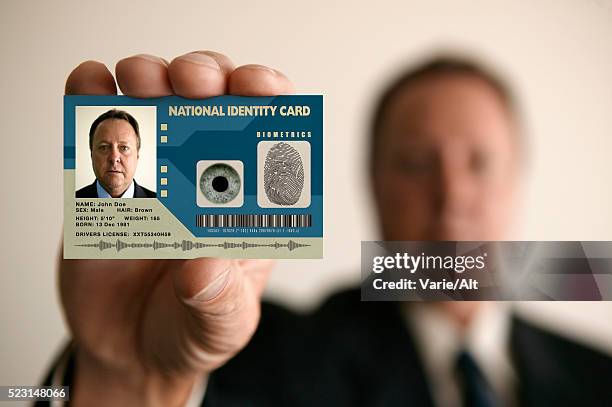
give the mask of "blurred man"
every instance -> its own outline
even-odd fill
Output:
[[[202,259],[179,262],[139,261],[122,262],[62,261],[60,272],[63,304],[74,340],[46,381],[72,384],[74,405],[145,405],[266,406],[401,406],[602,405],[612,401],[612,358],[517,319],[502,304],[470,302],[404,304],[389,302],[361,302],[358,288],[336,294],[311,315],[300,315],[264,302],[257,330],[251,338],[259,317],[258,301],[270,266],[260,261],[233,261]],[[371,136],[371,183],[385,240],[474,240],[503,239],[510,223],[521,158],[520,137],[511,96],[498,79],[471,62],[440,58],[406,72],[385,91],[375,110]],[[149,98],[172,92],[201,98],[224,92],[252,95],[283,93],[292,88],[281,73],[255,66],[233,67],[223,55],[199,51],[176,59],[168,66],[162,61],[150,66],[153,57],[123,60],[117,67],[118,81],[125,93]],[[109,74],[99,66],[77,67],[68,80],[68,93],[89,93],[106,84],[107,94],[114,91]],[[141,77],[145,66],[150,79],[146,86],[132,78]],[[108,282],[108,267],[123,268],[112,273],[116,281]],[[96,87],[88,85],[92,77],[97,77]]]
[[[93,183],[80,189],[76,192],[76,198],[151,198],[156,197],[156,193],[147,189],[136,183],[134,176],[137,167],[141,142],[138,123],[133,116],[124,111],[113,109],[101,115],[92,123],[89,134],[89,145],[93,168],[96,178]]]

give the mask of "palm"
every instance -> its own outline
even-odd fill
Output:
[[[193,313],[193,307],[185,305],[181,300],[178,286],[190,278],[190,274],[201,268],[204,273],[209,258],[189,261],[169,260],[62,260],[60,271],[61,298],[76,342],[93,356],[117,367],[134,366],[144,367],[161,363],[185,367],[214,363],[215,357],[231,350],[235,343],[229,337],[222,341],[214,341],[215,337],[224,336],[223,330],[211,323],[201,325],[199,316]],[[244,273],[245,305],[249,304],[254,317],[258,316],[258,301],[270,263],[263,261],[242,261],[233,263],[243,273],[246,266],[250,268],[249,273]],[[247,340],[255,325],[241,323],[231,329],[232,337]],[[227,305],[222,311],[228,312]],[[212,342],[219,342],[216,346]]]
[[[144,336],[142,320],[147,304],[153,301],[151,294],[159,291],[159,287],[163,280],[168,280],[167,262],[157,262],[149,260],[125,261],[102,260],[98,261],[76,260],[61,262],[60,278],[61,297],[69,324],[73,331],[74,340],[89,351],[111,360],[127,360],[137,364],[139,342]]]

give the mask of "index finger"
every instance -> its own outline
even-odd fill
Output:
[[[112,74],[105,65],[97,61],[88,60],[79,65],[71,72],[66,81],[65,90],[65,95],[117,95],[117,89],[116,84]]]

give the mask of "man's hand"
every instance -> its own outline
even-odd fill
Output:
[[[258,323],[260,314],[260,298],[273,263],[267,260],[232,260],[209,258],[184,260],[64,260],[60,254],[59,278],[62,304],[77,350],[76,369],[71,398],[74,405],[180,405],[185,402],[194,383],[229,360],[248,343]],[[155,56],[139,55],[123,59],[116,64],[116,80],[125,95],[141,98],[159,97],[173,94],[189,98],[205,98],[225,94],[253,96],[270,96],[292,92],[292,84],[282,73],[260,65],[247,65],[236,68],[227,56],[209,51],[198,51],[178,57],[170,63]],[[75,68],[67,79],[66,94],[91,95],[114,95],[117,91],[113,76],[103,64],[88,60]]]

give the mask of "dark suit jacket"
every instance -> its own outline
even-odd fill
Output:
[[[96,180],[93,183],[82,188],[78,190],[75,194],[76,198],[98,198],[96,184]],[[140,185],[134,180],[134,198],[156,198],[156,193]]]
[[[360,302],[360,290],[349,290],[335,295],[313,314],[305,315],[296,314],[281,307],[266,303],[262,304],[262,319],[257,331],[248,346],[226,364],[210,375],[202,405],[207,407],[264,406],[434,406],[420,357],[396,303],[388,302]],[[595,406],[612,405],[612,357],[531,325],[513,317],[510,339],[515,368],[520,382],[519,399],[523,406]],[[68,368],[65,383],[71,383],[72,368]]]

